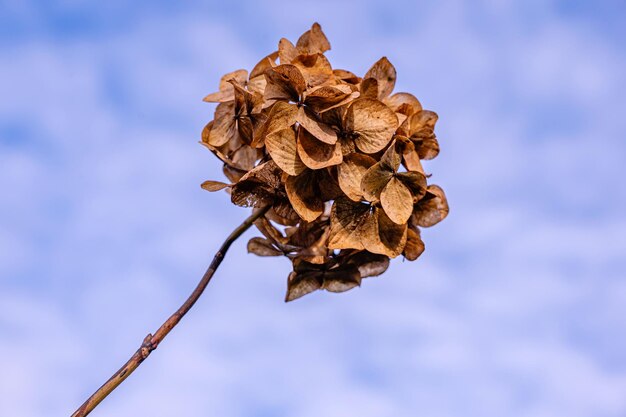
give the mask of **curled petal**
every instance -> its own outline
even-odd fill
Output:
[[[301,106],[298,110],[296,118],[297,122],[312,135],[320,141],[331,145],[337,143],[337,132],[329,126],[321,121],[313,112]]]
[[[292,301],[317,290],[322,287],[322,282],[321,275],[316,272],[311,272],[299,273],[294,271],[290,273],[288,278],[287,291],[285,299],[286,302]]]
[[[444,191],[438,185],[429,185],[426,194],[423,199],[416,204],[411,218],[411,223],[423,227],[429,227],[438,223],[446,217],[450,211]]]
[[[325,56],[321,54],[315,54],[311,55],[300,55],[294,59],[293,63],[300,70],[306,81],[306,87],[310,88],[322,85],[331,79],[333,75],[331,64]]]
[[[405,258],[409,261],[414,261],[424,252],[425,248],[424,242],[422,240],[420,234],[419,229],[415,227],[408,227],[407,232],[407,241],[404,250],[403,254]]]
[[[351,266],[346,266],[325,272],[323,276],[323,283],[322,288],[328,291],[338,293],[344,292],[361,285],[361,276],[357,267]]]
[[[264,73],[267,83],[264,93],[265,100],[285,100],[298,101],[300,96],[304,91],[306,87],[306,82],[301,72],[296,66],[288,64],[283,64],[269,69]]]
[[[417,112],[422,110],[422,106],[418,99],[413,95],[409,93],[402,92],[398,92],[384,99],[384,103],[390,107],[393,111],[397,112],[399,111],[405,114],[409,115]],[[407,114],[407,111],[410,111],[410,114]]]
[[[318,140],[304,129],[300,128],[298,133],[297,148],[298,155],[304,164],[311,169],[319,169],[340,164],[342,162],[343,156],[340,144],[336,143],[331,145]]]
[[[317,219],[324,212],[324,203],[320,195],[319,184],[313,170],[306,170],[297,176],[289,176],[285,182],[285,188],[289,199],[294,209],[302,219],[311,222]]]
[[[396,70],[386,57],[383,57],[372,66],[363,77],[364,79],[373,78],[378,81],[378,98],[383,99],[391,94],[395,85],[396,79]]]
[[[237,205],[247,207],[255,207],[259,208],[274,203],[281,191],[282,186],[281,179],[282,171],[272,160],[258,166],[251,170],[241,178],[239,182],[232,186],[231,201]]]
[[[232,85],[229,83],[233,80],[241,85],[245,85],[248,76],[248,72],[244,69],[240,69],[226,74],[221,78],[219,87],[219,91],[208,95],[204,97],[203,101],[208,102],[223,102],[230,101],[234,99],[234,93]]]

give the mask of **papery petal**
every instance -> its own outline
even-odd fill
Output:
[[[340,164],[343,159],[343,155],[341,151],[341,147],[339,143],[329,144],[319,141],[305,129],[301,128],[298,130],[297,151],[299,156],[303,163],[308,167],[315,170]]]
[[[266,239],[258,237],[254,237],[248,241],[247,245],[247,249],[248,253],[252,253],[256,255],[265,257],[270,256],[279,256],[283,255],[283,252],[276,248],[272,243],[272,242]]]
[[[425,197],[416,204],[411,219],[411,223],[423,227],[430,227],[442,221],[449,214],[449,208],[444,191],[438,185],[429,185]]]
[[[366,204],[352,202],[351,200],[344,198],[338,198],[334,203],[331,211],[330,224],[330,233],[328,245],[329,249],[356,249],[360,250],[365,248],[363,241],[365,235],[372,234],[373,226],[373,219],[370,206]]]
[[[337,141],[337,132],[329,126],[321,121],[313,112],[303,107],[299,107],[296,118],[297,122],[312,135],[320,141],[329,144],[335,144]]]
[[[372,66],[363,77],[363,79],[374,78],[378,81],[378,98],[382,99],[390,95],[395,85],[396,79],[396,70],[386,57],[383,57]]]
[[[403,254],[405,258],[409,261],[414,261],[424,252],[425,248],[424,242],[422,241],[419,230],[415,227],[408,227],[407,232],[407,241],[404,250]]]
[[[369,154],[377,152],[383,149],[388,144],[392,137],[398,126],[398,120],[394,112],[388,107],[378,100],[366,99],[358,99],[353,101],[349,107],[344,120],[344,126],[347,131],[357,134],[355,141],[357,147],[362,151]]]
[[[300,96],[306,88],[306,83],[305,79],[300,71],[296,66],[288,64],[283,64],[269,69],[264,73],[267,83],[264,93],[265,100],[289,100],[297,102]]]
[[[369,239],[364,241],[365,249],[371,252],[388,256],[394,258],[401,254],[406,243],[407,237],[407,223],[400,225],[393,222],[385,213],[383,209],[377,209],[374,214],[376,221],[373,222],[375,226],[374,232],[368,235]]]
[[[285,172],[290,175],[294,176],[298,175],[306,169],[306,167],[298,155],[296,138],[295,133],[292,127],[274,132],[266,136],[265,141],[265,145],[267,150],[276,164]]]
[[[344,156],[343,161],[337,168],[339,186],[349,199],[357,202],[361,200],[363,193],[361,187],[361,181],[366,171],[376,163],[374,159],[367,155],[356,153],[351,153]]]
[[[314,171],[310,170],[306,170],[297,176],[289,176],[285,182],[285,188],[289,199],[294,209],[301,218],[309,222],[316,220],[324,212],[324,203],[320,196],[319,186]]]
[[[399,179],[392,177],[382,191],[380,197],[381,204],[385,212],[392,221],[397,224],[403,224],[407,222],[413,211],[413,198],[409,190]]]
[[[208,181],[204,181],[201,185],[201,189],[202,188],[210,192],[213,192],[218,191],[231,186],[231,184],[223,183],[223,182],[207,180]]]
[[[318,23],[314,23],[311,29],[303,34],[301,36],[298,40],[296,46],[301,53],[310,54],[319,53],[323,53],[331,49],[330,43],[329,42]]]

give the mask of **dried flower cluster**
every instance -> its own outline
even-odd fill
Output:
[[[381,58],[361,78],[346,70],[332,68],[324,54],[331,47],[317,22],[294,43],[281,38],[277,51],[263,58],[251,71],[238,70],[222,76],[218,92],[205,96],[205,102],[218,102],[214,118],[202,131],[202,143],[224,162],[223,172],[231,183],[206,181],[201,186],[210,192],[229,188],[233,204],[255,208],[272,207],[255,224],[264,236],[249,240],[248,251],[261,256],[286,256],[293,262],[293,271],[289,276],[286,300],[290,301],[319,289],[342,292],[360,285],[362,278],[379,275],[387,269],[390,259],[402,255],[409,261],[417,259],[425,248],[418,227],[430,227],[446,217],[449,208],[443,190],[436,185],[429,185],[420,161],[437,157],[439,147],[434,131],[437,114],[423,109],[417,98],[407,92],[392,93],[396,79],[396,70],[386,58]]]

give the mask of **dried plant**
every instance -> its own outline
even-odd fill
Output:
[[[213,118],[203,130],[201,143],[223,162],[223,171],[229,182],[205,181],[201,187],[208,191],[228,190],[235,205],[254,208],[252,215],[228,237],[195,290],[187,300],[153,335],[149,334],[132,358],[72,415],[85,416],[129,375],[149,355],[199,298],[233,241],[254,224],[263,235],[248,241],[248,251],[260,256],[286,256],[294,267],[287,280],[286,301],[291,301],[317,290],[344,292],[360,285],[363,278],[380,275],[388,268],[390,259],[401,255],[411,262],[425,251],[419,228],[433,226],[448,215],[448,205],[443,189],[430,184],[420,161],[438,156],[439,147],[434,131],[437,114],[423,109],[418,99],[410,93],[392,93],[396,82],[396,70],[386,57],[381,58],[361,77],[342,69],[333,69],[325,54],[331,45],[316,22],[295,44],[284,38],[279,41],[278,50],[261,59],[250,72],[242,69],[226,74],[220,79],[219,91],[205,96],[204,101],[218,103]]]
[[[204,129],[201,143],[224,162],[223,172],[231,183],[207,181],[201,186],[210,192],[229,188],[233,204],[257,208],[272,207],[255,223],[265,238],[253,238],[248,244],[248,251],[261,256],[286,256],[293,262],[293,271],[288,277],[286,301],[291,301],[319,289],[342,292],[360,285],[362,278],[381,274],[386,270],[390,259],[402,255],[408,260],[415,260],[425,250],[418,227],[430,227],[446,217],[448,209],[445,195],[440,187],[429,184],[420,160],[436,158],[440,148],[434,133],[437,114],[423,109],[415,95],[401,92],[392,94],[396,80],[396,70],[386,57],[381,58],[361,78],[346,70],[332,68],[324,53],[330,49],[330,44],[317,23],[293,44],[287,39],[280,39],[277,51],[263,58],[251,72],[240,70],[222,76],[219,91],[205,97],[205,101],[218,103],[213,119]]]

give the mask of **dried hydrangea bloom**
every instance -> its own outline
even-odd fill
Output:
[[[445,194],[439,186],[430,184],[421,162],[436,157],[440,150],[434,130],[438,114],[424,109],[418,99],[410,93],[394,91],[397,71],[386,57],[381,58],[361,77],[343,69],[334,69],[325,54],[331,47],[319,24],[315,24],[294,43],[284,38],[279,41],[278,50],[264,57],[250,72],[242,69],[224,75],[220,81],[219,90],[205,97],[205,101],[218,103],[212,120],[204,129],[201,142],[223,162],[224,173],[230,182],[206,181],[201,186],[208,191],[229,190],[232,202],[240,206],[268,210],[254,223],[263,236],[252,238],[248,244],[248,251],[261,256],[285,256],[293,263],[293,271],[288,275],[286,302],[320,289],[339,293],[360,286],[362,278],[380,275],[387,269],[390,259],[401,256],[412,262],[425,251],[419,228],[432,226],[445,218],[449,210]]]

